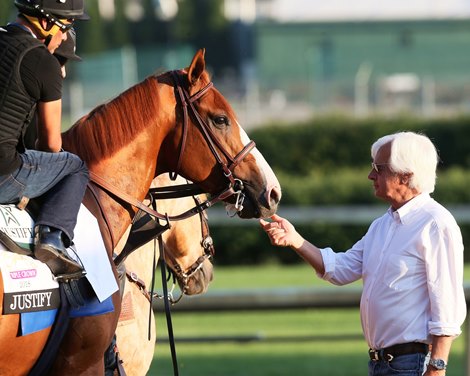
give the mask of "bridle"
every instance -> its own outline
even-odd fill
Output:
[[[208,90],[213,87],[213,83],[209,82],[206,86],[191,96],[187,90],[182,86],[180,77],[177,71],[170,71],[176,92],[175,97],[179,98],[179,101],[183,111],[182,135],[179,153],[175,171],[169,175],[174,181],[180,170],[182,161],[182,156],[184,152],[187,138],[188,126],[188,121],[191,115],[200,128],[208,146],[210,149],[218,164],[222,169],[224,175],[229,181],[229,185],[228,189],[220,193],[221,200],[233,194],[237,195],[237,204],[241,211],[244,196],[243,192],[243,182],[239,179],[234,178],[233,171],[240,163],[251,151],[256,145],[252,139],[233,159],[218,139],[212,130],[198,112],[195,106],[195,102],[207,93]],[[227,162],[224,162],[219,152],[223,154]]]
[[[168,261],[169,259],[172,267],[169,268],[168,280],[172,276],[179,282],[181,293],[179,297],[175,298],[173,292],[176,286],[174,283],[168,295],[169,302],[173,305],[179,302],[188,290],[188,286],[190,281],[202,267],[204,262],[213,258],[215,254],[215,250],[212,237],[210,235],[208,218],[205,212],[200,212],[199,214],[201,226],[201,237],[200,244],[203,249],[203,254],[188,268],[185,271],[172,255],[167,251],[165,246],[160,250],[161,254],[160,256],[165,260],[165,264],[169,266]],[[158,293],[150,293],[147,289],[145,282],[141,280],[135,272],[126,271],[127,277],[129,281],[136,284],[142,293],[149,301],[151,304],[153,299],[162,299],[165,297]],[[201,202],[198,196],[192,196],[197,205]]]
[[[187,292],[189,288],[189,282],[203,266],[204,262],[213,258],[215,254],[215,250],[213,240],[210,235],[208,218],[205,212],[200,212],[199,214],[201,226],[201,239],[200,244],[203,250],[203,254],[189,267],[185,271],[172,255],[167,252],[165,247],[163,247],[163,251],[161,256],[169,266],[168,261],[171,261],[170,273],[179,283],[181,291],[181,296],[175,300],[172,294],[169,296],[171,304],[176,304]],[[192,196],[197,206],[201,203],[201,202],[198,196]]]

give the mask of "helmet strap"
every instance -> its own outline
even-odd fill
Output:
[[[46,19],[44,20],[48,20],[45,18],[32,16],[25,14],[23,14],[23,15],[34,28],[39,35],[40,39],[46,39],[47,37],[51,37],[55,35],[60,29],[57,25],[53,24],[52,27],[47,30],[42,26],[42,24],[41,20]],[[50,38],[49,41],[50,43]]]
[[[48,46],[52,39],[52,35],[49,34],[45,39],[44,43],[47,47]]]

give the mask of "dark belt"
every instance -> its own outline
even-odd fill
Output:
[[[371,360],[376,361],[382,360],[389,362],[394,358],[398,356],[418,353],[427,354],[429,350],[429,346],[427,344],[415,342],[400,344],[377,350],[369,349],[369,355]]]

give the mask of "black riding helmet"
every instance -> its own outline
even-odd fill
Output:
[[[14,0],[14,4],[18,9],[22,17],[26,19],[33,26],[40,37],[46,39],[46,46],[52,37],[60,30],[64,33],[68,31],[73,25],[74,20],[88,20],[89,16],[84,11],[84,0]],[[45,18],[48,22],[48,27],[44,27],[40,20]]]
[[[33,17],[47,17],[45,18],[53,17],[61,19],[69,19],[88,20],[89,16],[84,12],[84,0],[14,0],[14,3],[20,12]]]

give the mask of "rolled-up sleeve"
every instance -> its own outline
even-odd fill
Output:
[[[326,248],[320,249],[325,269],[325,273],[319,277],[336,285],[344,285],[356,281],[362,277],[362,265],[363,241],[359,240],[352,248],[345,252],[340,252],[336,253],[330,248]]]
[[[440,336],[444,335],[451,336],[458,336],[461,332],[461,326],[464,322],[466,315],[466,304],[463,283],[463,243],[460,230],[456,224],[452,221],[442,226],[435,222],[430,228],[429,232],[424,240],[426,256],[426,266],[428,281],[428,287],[431,313],[428,325],[430,334]]]

